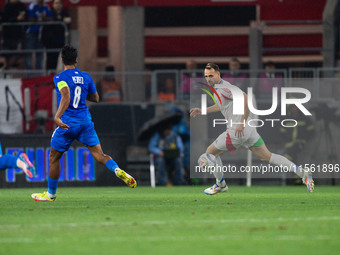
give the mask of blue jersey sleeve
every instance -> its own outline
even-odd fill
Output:
[[[57,88],[57,82],[58,84],[57,77],[58,76],[54,76],[53,79],[53,83],[54,81],[55,88]],[[58,77],[59,79],[59,76]]]
[[[60,85],[59,83],[61,82],[64,81],[63,83],[64,83],[62,87],[64,87],[66,83],[67,87],[68,85],[65,80],[65,79],[62,78],[60,74],[57,75],[55,75],[53,79],[55,87],[55,89],[58,91],[60,91]],[[58,87],[58,83],[59,85]]]

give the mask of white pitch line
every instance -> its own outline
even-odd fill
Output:
[[[77,227],[91,227],[114,226],[120,226],[143,225],[169,225],[182,224],[180,225],[193,224],[195,225],[200,224],[205,224],[242,223],[265,223],[288,222],[292,222],[320,221],[340,221],[340,216],[333,216],[331,217],[317,217],[295,218],[285,218],[263,219],[248,219],[250,218],[238,219],[204,220],[182,221],[148,221],[138,222],[134,221],[128,222],[112,222],[108,221],[104,222],[92,222],[70,223],[59,223],[53,224],[49,223],[25,224],[8,224],[0,225],[0,229],[30,228],[46,228]]]
[[[290,235],[274,235],[270,236],[248,235],[232,235],[200,236],[161,236],[137,236],[133,237],[129,236],[124,237],[120,236],[106,237],[98,237],[90,238],[85,241],[90,242],[119,242],[130,241],[151,242],[157,242],[164,241],[179,242],[202,241],[200,240],[211,241],[226,241],[237,240],[260,241],[292,241],[315,240],[337,240],[338,238],[332,235],[314,235],[310,236]],[[12,238],[0,238],[0,243],[35,243],[39,241],[33,238],[21,238],[16,237]],[[62,238],[40,238],[39,242],[50,243],[58,243],[64,241]],[[72,238],[72,240],[78,241],[78,238]]]
[[[234,222],[241,223],[258,223],[283,222],[288,221],[286,222],[293,221],[336,221],[340,220],[340,217],[338,216],[334,216],[330,217],[316,217],[296,218],[285,218],[265,219],[240,219],[226,219],[218,220],[217,222],[220,223],[230,223]],[[216,221],[214,221],[215,222],[216,224]]]

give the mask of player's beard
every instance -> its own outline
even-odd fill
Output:
[[[220,81],[221,80],[215,79],[217,80],[212,80],[208,82],[207,81],[208,85],[209,85],[213,87],[214,89],[217,83],[218,85]]]
[[[218,82],[214,82],[210,85],[214,88],[216,87],[216,84],[218,84]]]
[[[216,86],[216,85],[220,83],[222,79],[218,78],[214,79],[216,80],[211,81],[212,85],[211,85],[214,89]]]
[[[214,81],[209,81],[208,83],[207,81],[208,85],[209,85],[213,87],[214,89],[216,82]]]

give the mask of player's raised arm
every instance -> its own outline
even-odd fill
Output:
[[[191,109],[190,110],[190,116],[192,117],[196,117],[197,115],[201,115],[201,109],[199,108],[193,108]]]
[[[54,120],[58,127],[62,128],[67,130],[69,127],[68,125],[62,122],[61,117],[68,107],[70,103],[70,91],[68,86],[67,85],[60,87],[61,98],[59,106],[55,116]]]
[[[93,102],[98,103],[99,101],[99,95],[97,91],[95,94],[88,94],[87,96],[87,100]]]
[[[219,112],[221,110],[219,106],[216,104],[207,108],[207,114],[215,112]]]
[[[197,115],[201,115],[201,109],[199,108],[193,108],[191,109],[190,110],[190,116],[192,117],[196,117]],[[207,108],[207,114],[215,112],[219,112],[220,110],[219,106],[218,105],[214,105]]]

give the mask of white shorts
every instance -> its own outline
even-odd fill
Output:
[[[244,136],[239,138],[240,137],[235,136],[235,129],[229,129],[228,127],[227,131],[223,132],[214,142],[215,147],[220,150],[233,152],[237,149],[242,146],[248,148],[252,146],[257,143],[260,138],[261,138],[257,131],[255,127],[252,127],[246,126],[244,130]]]

